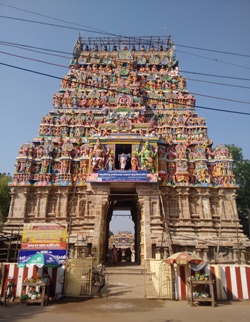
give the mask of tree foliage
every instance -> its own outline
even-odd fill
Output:
[[[8,181],[9,183],[11,179],[10,175],[8,175],[4,173],[0,174],[0,216],[3,221],[6,217],[7,217],[10,204],[11,197],[10,196],[10,189],[8,185]]]
[[[249,227],[248,220],[250,209],[250,160],[244,159],[243,156],[242,149],[234,145],[227,145],[228,148],[232,155],[234,161],[233,166],[234,174],[236,179],[236,183],[240,186],[237,190],[237,197],[236,199],[238,212],[241,223],[243,225],[244,233],[249,236]]]

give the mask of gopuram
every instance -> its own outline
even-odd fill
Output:
[[[135,229],[135,261],[140,264],[160,251],[163,258],[176,251],[194,251],[212,262],[246,262],[246,253],[250,248],[248,239],[243,233],[239,220],[236,205],[237,186],[233,172],[233,161],[228,149],[221,145],[213,148],[213,141],[209,138],[205,119],[198,116],[195,107],[195,98],[188,91],[185,78],[181,74],[176,56],[176,49],[171,37],[143,37],[89,38],[79,37],[74,46],[68,72],[63,78],[58,92],[53,95],[51,111],[42,118],[38,135],[32,141],[22,145],[16,158],[15,169],[11,186],[11,203],[8,217],[4,227],[5,231],[16,230],[25,223],[55,223],[68,226],[68,246],[73,257],[89,254],[95,255],[98,259],[105,258],[108,249],[109,227],[113,212],[119,210],[130,211]]]

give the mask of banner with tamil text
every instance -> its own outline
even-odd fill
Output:
[[[21,249],[32,250],[58,249],[66,249],[67,229],[66,225],[57,224],[37,223],[32,223],[28,224],[24,224]]]

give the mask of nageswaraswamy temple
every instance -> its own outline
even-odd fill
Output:
[[[57,223],[68,227],[68,248],[76,259],[82,247],[99,259],[105,258],[108,249],[109,225],[114,211],[129,211],[134,224],[134,241],[135,261],[140,264],[159,253],[164,259],[171,253],[181,251],[194,251],[212,263],[246,263],[250,244],[240,225],[236,205],[237,184],[233,172],[233,159],[228,149],[220,144],[213,149],[213,143],[209,136],[205,118],[199,117],[195,109],[195,97],[188,92],[185,79],[181,74],[176,54],[176,47],[170,37],[117,37],[85,38],[80,35],[75,44],[67,75],[63,76],[58,93],[54,93],[50,113],[42,117],[38,134],[32,141],[22,145],[16,158],[15,169],[11,185],[11,204],[4,231],[16,231],[26,223]]]

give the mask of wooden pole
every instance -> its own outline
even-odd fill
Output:
[[[169,250],[170,255],[174,254],[173,253],[172,245],[172,241],[170,233],[168,224],[168,220],[167,220],[165,211],[162,197],[161,193],[159,192],[160,201],[163,214],[164,220],[164,227],[167,235]]]

